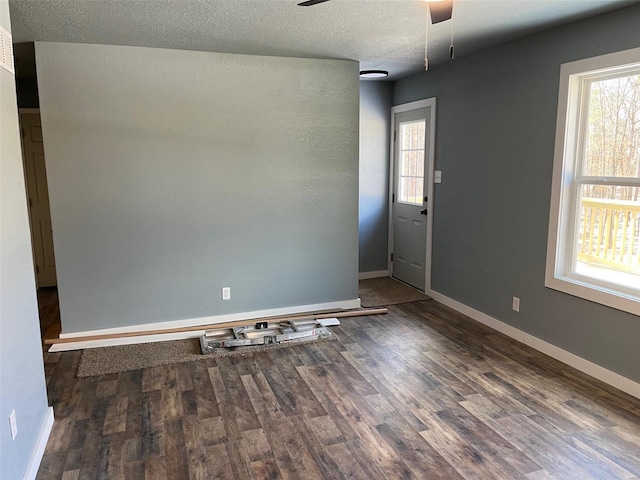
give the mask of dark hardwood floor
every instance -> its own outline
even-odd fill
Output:
[[[291,348],[233,358],[201,361],[80,380],[74,377],[81,352],[45,353],[47,384],[56,419],[37,479],[210,479],[217,478],[364,479],[403,478],[430,479],[630,479],[640,477],[640,401],[476,323],[434,301],[392,306],[388,315],[345,319],[335,329],[340,341]]]
[[[44,287],[38,289],[37,294],[40,319],[41,339],[50,339],[59,337],[61,330],[61,326],[59,310],[57,287]]]

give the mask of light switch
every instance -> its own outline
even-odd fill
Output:
[[[436,184],[442,183],[442,172],[440,171],[435,171],[434,174],[434,183],[438,183]]]

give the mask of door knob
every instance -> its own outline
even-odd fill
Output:
[[[427,215],[428,212],[427,209],[424,209],[420,211],[420,214],[423,215]]]

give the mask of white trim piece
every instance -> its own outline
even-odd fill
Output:
[[[38,108],[19,108],[18,110],[19,114],[38,114],[40,113],[40,109]]]
[[[360,280],[370,279],[377,278],[387,277],[391,276],[389,270],[380,270],[382,271],[377,271],[365,272],[359,273],[358,278]]]
[[[58,343],[52,345],[48,351],[52,353],[59,352],[102,347],[148,343],[187,339],[192,338],[198,338],[205,334],[205,330],[194,330],[194,331],[149,335],[144,335],[132,337],[113,338],[97,340],[88,340],[84,341],[80,340],[74,342]]]
[[[174,328],[193,327],[244,320],[255,318],[270,317],[274,316],[303,314],[311,312],[326,310],[344,310],[357,309],[361,307],[360,300],[358,297],[357,299],[324,303],[246,312],[205,317],[127,326],[87,331],[61,333],[58,337],[62,339],[89,336],[107,335],[168,329]]]
[[[595,281],[581,281],[565,275],[546,279],[545,286],[549,288],[604,305],[639,316],[640,316],[640,297],[631,295],[627,295],[622,292],[598,286]]]
[[[395,144],[394,140],[395,118],[396,114],[425,108],[429,108],[429,146],[427,168],[429,179],[427,186],[427,237],[425,267],[425,291],[430,290],[431,284],[433,221],[434,187],[435,155],[436,123],[436,108],[437,104],[436,97],[421,100],[398,105],[391,108],[390,153],[389,187],[388,208],[389,215],[388,222],[388,269],[390,277],[393,272],[393,263],[390,256],[393,251],[393,203],[392,198],[395,188]]]
[[[35,480],[40,464],[42,460],[47,443],[54,423],[54,414],[53,407],[48,407],[46,416],[39,435],[34,449],[32,452],[28,466],[23,477],[24,480]]]
[[[524,344],[601,381],[626,393],[640,399],[640,384],[630,379],[603,367],[518,329],[442,294],[431,290],[426,293],[435,300],[479,322]]]
[[[388,198],[388,241],[387,264],[387,269],[392,276],[393,268],[393,263],[391,258],[391,254],[393,251],[393,198],[395,187],[395,143],[394,139],[395,125],[395,115],[397,111],[393,110],[397,107],[392,107],[391,111],[390,132],[389,140],[390,148],[389,163]]]

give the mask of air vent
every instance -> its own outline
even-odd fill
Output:
[[[14,68],[14,62],[12,40],[11,34],[7,30],[0,26],[0,41],[1,45],[0,56],[0,65],[5,69],[11,73],[15,75]]]

